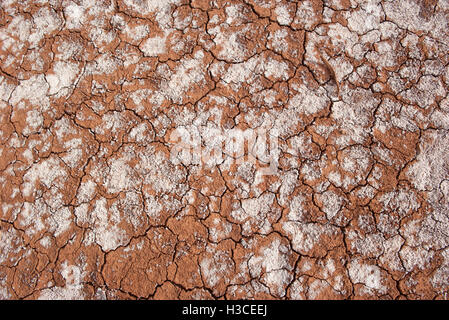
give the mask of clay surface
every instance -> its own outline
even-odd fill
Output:
[[[448,0],[213,0],[136,0],[18,1],[0,0],[0,299],[447,299],[449,276],[449,4]]]

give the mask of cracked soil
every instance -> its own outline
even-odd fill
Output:
[[[0,299],[447,299],[449,278],[449,0],[229,0],[134,0],[20,1],[0,0]],[[240,161],[224,149],[218,163],[173,162],[170,157],[173,146],[172,133],[182,127],[209,142],[217,131],[264,129],[278,133],[276,174],[260,175],[260,169],[268,164],[247,144],[242,159],[255,152],[257,162]]]

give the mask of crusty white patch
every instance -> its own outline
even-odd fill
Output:
[[[68,265],[66,260],[62,265],[61,274],[65,281],[65,286],[61,287],[56,286],[42,290],[38,298],[40,300],[80,300],[84,299],[83,285],[83,281],[85,274],[84,270],[78,266],[74,265]]]
[[[285,294],[285,287],[291,281],[293,276],[291,272],[293,267],[288,258],[290,253],[290,249],[281,243],[279,239],[276,239],[267,247],[260,249],[260,255],[254,256],[248,261],[249,270],[252,277],[258,277],[262,276],[262,281],[270,288],[270,292],[279,297],[283,297]]]
[[[50,188],[53,184],[58,182],[63,183],[67,177],[66,172],[62,167],[61,162],[54,157],[51,157],[33,165],[26,173],[23,178],[22,191],[25,196],[30,196],[36,191],[35,187],[37,182],[44,185],[46,188]]]
[[[11,105],[12,105],[21,109],[25,107],[24,100],[35,106],[40,106],[42,110],[47,108],[50,104],[47,94],[49,86],[45,80],[44,75],[40,74],[32,77],[26,80],[22,80],[12,93],[9,101]]]
[[[386,289],[381,272],[381,270],[378,266],[374,265],[365,264],[356,259],[349,261],[348,269],[351,280],[355,285],[357,283],[365,285],[369,289],[377,291],[381,293],[385,293]]]
[[[57,94],[64,88],[70,88],[73,84],[79,72],[79,67],[74,63],[58,61],[53,65],[53,73],[46,74],[46,79],[50,87],[48,94],[53,95]]]
[[[107,203],[106,198],[102,198],[95,201],[94,207],[89,216],[90,222],[95,233],[95,242],[105,251],[115,250],[115,249],[129,241],[125,231],[119,228],[117,225],[120,221],[119,213],[109,209],[106,207]]]
[[[407,175],[411,180],[416,189],[423,191],[428,190],[429,191],[438,187],[441,181],[449,178],[449,136],[446,132],[439,130],[428,130],[421,136],[420,151],[416,158],[416,161],[407,169]]]
[[[337,235],[337,228],[330,225],[324,225],[317,223],[300,223],[292,221],[285,221],[282,226],[283,230],[292,238],[292,245],[295,250],[305,254],[311,251],[315,245],[319,243],[322,235],[333,236]]]
[[[144,40],[140,46],[140,49],[144,52],[145,56],[154,57],[156,57],[166,52],[166,47],[165,43],[166,41],[166,37],[153,37],[145,40]]]

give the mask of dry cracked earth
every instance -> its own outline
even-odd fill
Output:
[[[190,0],[16,1],[0,0],[0,299],[447,299],[449,277],[449,0],[295,0]],[[278,134],[276,173],[261,175],[259,169],[268,166],[248,142],[240,159],[223,149],[219,163],[172,162],[173,132],[180,128],[198,132],[204,145],[219,131],[264,129]],[[253,153],[257,161],[245,161]]]

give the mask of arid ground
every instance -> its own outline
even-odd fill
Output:
[[[449,272],[449,0],[209,0],[136,0],[18,1],[0,0],[0,299],[447,299]]]

